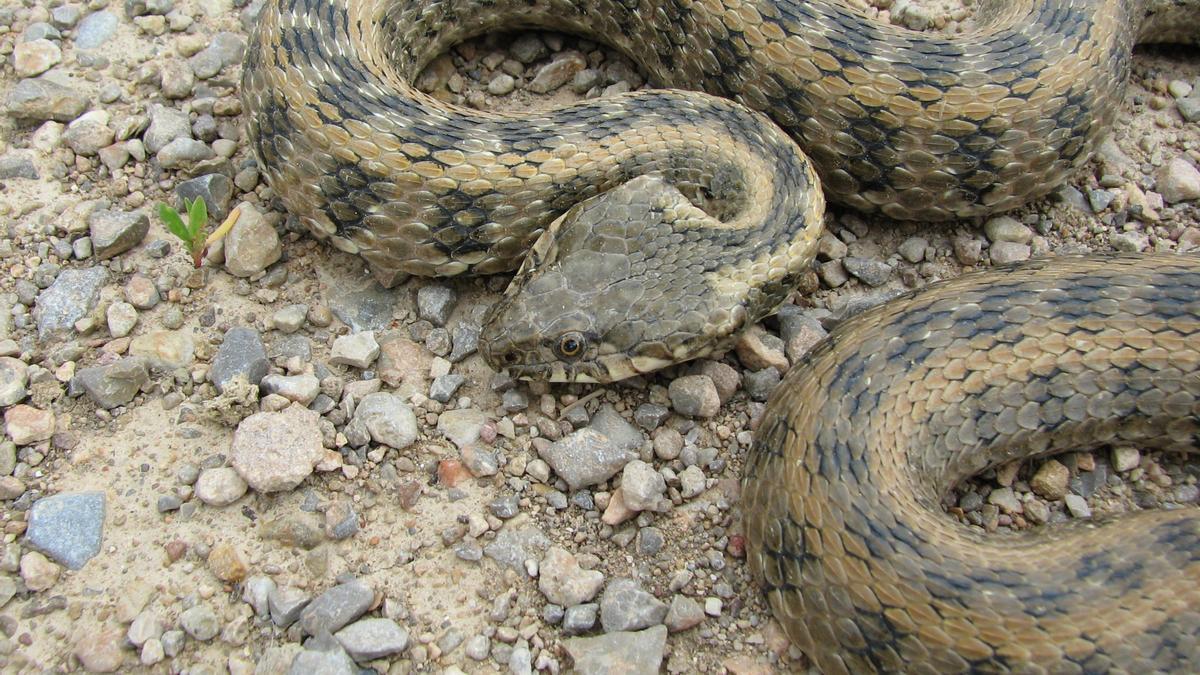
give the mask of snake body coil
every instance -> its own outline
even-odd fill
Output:
[[[273,0],[263,9],[244,64],[243,95],[252,143],[268,181],[285,206],[316,234],[363,256],[386,285],[411,274],[448,275],[521,270],[485,326],[479,349],[493,366],[556,380],[615,380],[721,350],[744,327],[774,310],[812,260],[827,197],[857,209],[902,218],[941,219],[982,215],[1011,208],[1054,189],[1090,153],[1123,99],[1134,40],[1195,38],[1193,8],[1179,0],[1042,0],[981,5],[976,31],[952,41],[874,23],[855,10],[824,0]],[[745,496],[749,559],[787,633],[827,672],[1013,670],[1028,672],[1181,669],[1200,658],[1200,545],[1195,511],[1153,513],[1097,528],[1081,525],[1054,530],[1058,545],[1026,535],[988,539],[947,519],[938,506],[944,490],[973,471],[1014,457],[1118,441],[1194,449],[1200,416],[1199,261],[1191,256],[1117,262],[1056,260],[941,285],[850,322],[785,380],[764,421],[749,460]],[[634,57],[656,84],[709,92],[646,91],[518,116],[468,110],[423,95],[409,84],[428,61],[458,41],[492,30],[522,26],[559,29],[597,38]]]

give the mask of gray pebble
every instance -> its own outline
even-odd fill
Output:
[[[564,648],[574,662],[573,669],[582,675],[596,675],[600,673],[622,673],[626,675],[653,675],[658,674],[666,646],[667,630],[666,626],[656,626],[642,631],[613,633],[592,637],[576,637],[563,641]]]
[[[590,428],[586,428],[576,431],[540,450],[539,454],[554,470],[557,475],[565,480],[572,490],[597,484],[606,480],[624,467],[627,462],[635,457],[631,453],[622,449],[606,436]]]
[[[848,256],[842,260],[842,265],[849,274],[873,287],[883,286],[891,278],[893,271],[892,267],[881,261],[854,256]]]
[[[106,506],[104,493],[100,492],[84,492],[80,493],[62,493],[37,500],[29,510],[26,540],[29,545],[69,568],[77,570],[98,553],[101,545]]]
[[[476,661],[481,661],[487,658],[490,652],[490,640],[486,635],[478,634],[466,640],[464,648],[464,653],[470,658]]]
[[[208,377],[221,392],[236,376],[243,375],[250,384],[258,385],[271,367],[259,332],[250,327],[235,327],[226,332],[224,339],[213,360]]]
[[[687,375],[673,380],[669,386],[668,392],[673,408],[681,414],[694,417],[708,418],[716,415],[720,408],[720,398],[712,378],[707,375]]]
[[[466,381],[466,377],[459,373],[449,373],[435,378],[431,385],[429,393],[429,397],[434,400],[443,403],[449,402],[461,385]]]
[[[199,162],[215,157],[215,152],[204,142],[190,138],[176,138],[165,145],[156,155],[157,161],[165,169],[177,169],[186,168]]]
[[[509,519],[514,517],[520,512],[518,496],[514,495],[508,495],[497,498],[490,502],[488,507],[490,512],[497,517],[503,519]]]
[[[601,623],[606,633],[637,630],[662,623],[668,609],[667,605],[645,591],[633,579],[620,578],[610,581],[600,598],[600,611]]]
[[[989,251],[991,260],[993,264],[1003,264],[1024,261],[1029,259],[1031,254],[1031,249],[1029,245],[1021,243],[1017,243],[1004,240],[993,243]]]
[[[201,641],[207,641],[216,637],[220,630],[221,624],[215,612],[207,605],[202,604],[190,608],[182,612],[179,619],[181,626],[186,633],[194,639]]]
[[[144,212],[126,212],[98,209],[91,214],[88,221],[94,254],[101,260],[107,260],[127,251],[141,242],[149,232],[149,220]]]
[[[412,409],[393,393],[375,392],[362,398],[355,410],[354,420],[364,426],[370,437],[375,442],[397,449],[403,449],[415,442],[418,432],[418,424]]]
[[[518,37],[509,47],[509,51],[520,63],[528,64],[548,54],[548,50],[546,46],[536,34],[530,33],[525,33]]]
[[[111,364],[80,369],[70,383],[72,391],[86,394],[99,408],[110,409],[129,403],[149,381],[149,376],[146,361],[140,357],[125,357]]]
[[[775,368],[769,367],[756,371],[751,371],[744,374],[743,386],[752,401],[766,401],[779,383],[781,379],[779,372]]]
[[[374,591],[366,584],[356,579],[333,587],[316,597],[301,611],[300,622],[305,632],[311,635],[318,635],[323,632],[335,632],[359,617],[369,608],[374,598]]]
[[[915,264],[922,262],[925,256],[925,251],[929,244],[927,239],[920,237],[910,237],[900,244],[898,251],[903,258],[910,263]]]
[[[391,619],[385,618],[372,618],[361,620],[351,624],[337,632],[334,636],[354,661],[365,662],[404,652],[407,647],[409,639],[408,631]]]
[[[79,22],[74,38],[74,44],[77,49],[95,49],[105,44],[116,32],[119,22],[118,17],[114,14],[107,11],[99,11],[88,15]]]
[[[454,290],[448,286],[438,285],[426,285],[419,289],[417,295],[417,304],[419,316],[436,326],[445,326],[457,300],[457,296]]]
[[[81,269],[65,269],[60,272],[53,284],[38,295],[35,313],[37,318],[39,339],[43,340],[57,332],[73,331],[75,322],[88,314],[98,304],[100,291],[108,279],[107,270],[101,266]]]
[[[89,104],[88,99],[79,93],[77,89],[63,86],[42,78],[22,78],[12,87],[5,99],[5,108],[9,116],[22,121],[35,123],[50,120],[61,122],[70,122],[85,112]]]
[[[179,201],[177,205],[182,213],[183,204],[185,199],[190,201],[199,198],[203,198],[211,221],[218,223],[224,219],[229,210],[229,205],[233,192],[233,185],[229,178],[219,173],[212,173],[178,183],[175,189]]]
[[[459,322],[451,331],[453,347],[447,358],[451,363],[458,363],[477,350],[481,328],[477,324],[466,322]]]
[[[191,125],[187,114],[170,107],[156,104],[151,106],[149,113],[149,125],[143,135],[143,142],[146,150],[152,154],[156,154],[174,140],[191,137]]]
[[[1065,503],[1069,512],[1073,517],[1083,519],[1091,517],[1091,510],[1084,498],[1075,494],[1068,494],[1065,498]]]
[[[281,586],[271,589],[268,595],[268,606],[272,622],[280,628],[286,628],[299,619],[301,613],[311,600],[311,596],[302,589],[290,586]]]
[[[668,408],[659,404],[649,403],[643,403],[634,411],[634,420],[639,426],[648,431],[653,431],[663,424],[669,416],[670,412]]]
[[[336,338],[330,352],[329,362],[333,364],[346,365],[356,368],[363,369],[369,368],[379,355],[380,349],[372,330],[340,336]]]
[[[563,632],[568,635],[576,635],[590,630],[595,626],[599,613],[599,605],[595,603],[585,603],[566,608],[562,623]]]

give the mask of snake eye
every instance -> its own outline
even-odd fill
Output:
[[[578,332],[573,331],[563,334],[560,338],[556,348],[560,357],[567,359],[572,359],[576,358],[582,354],[586,345],[586,338]]]

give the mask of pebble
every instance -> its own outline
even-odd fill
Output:
[[[305,373],[298,375],[288,376],[272,374],[264,377],[260,383],[260,395],[274,394],[306,406],[312,402],[320,393],[320,382],[314,375]]]
[[[993,243],[989,251],[990,259],[993,264],[1003,264],[1024,261],[1030,259],[1031,251],[1030,245],[1001,240]]]
[[[898,248],[898,253],[908,262],[914,264],[922,262],[925,258],[925,254],[926,250],[929,246],[928,240],[921,237],[911,237],[903,241]]]
[[[311,600],[311,596],[304,590],[296,587],[284,585],[274,588],[268,594],[268,606],[272,622],[280,628],[286,628],[299,619],[301,613]]]
[[[430,398],[441,403],[448,403],[461,385],[465,383],[466,379],[464,375],[457,373],[450,373],[436,377],[431,385],[429,393]]]
[[[958,236],[953,239],[952,246],[956,260],[961,264],[967,266],[973,266],[979,263],[982,259],[982,248],[983,242],[977,239],[967,236]]]
[[[225,256],[224,268],[235,277],[251,277],[265,270],[280,259],[282,255],[282,246],[277,232],[254,206],[246,202],[242,202],[237,205],[239,216],[237,221],[223,240]]]
[[[1068,483],[1070,476],[1070,471],[1066,466],[1054,459],[1050,459],[1043,463],[1030,480],[1030,489],[1036,494],[1047,500],[1056,501],[1063,499],[1068,491]]]
[[[691,499],[702,493],[706,488],[706,478],[702,469],[698,466],[694,465],[688,467],[679,473],[680,489],[680,495],[685,499]]]
[[[130,626],[126,634],[129,642],[138,647],[142,647],[149,639],[158,640],[162,635],[164,628],[156,612],[147,608],[139,613]]]
[[[37,123],[49,120],[66,123],[73,120],[85,112],[89,104],[89,100],[75,89],[63,86],[43,78],[26,78],[19,81],[11,89],[5,98],[4,107],[10,117],[29,123]]]
[[[35,314],[37,315],[39,339],[44,340],[56,333],[73,330],[75,323],[86,316],[99,302],[101,290],[108,280],[108,272],[103,266],[79,269],[71,268],[61,270],[53,284],[41,292],[37,297]]]
[[[623,470],[621,485],[623,500],[626,506],[634,511],[657,510],[666,510],[662,504],[666,490],[666,484],[663,476],[648,463],[635,459],[626,464]]]
[[[573,51],[557,53],[552,60],[540,68],[527,86],[530,91],[540,94],[548,93],[557,89],[573,79],[575,75],[587,67],[586,59],[580,53]]]
[[[639,451],[645,440],[643,434],[635,427],[629,423],[615,410],[611,404],[606,403],[597,410],[588,427],[605,436],[620,449],[629,452]]]
[[[326,456],[318,423],[320,415],[297,404],[293,404],[279,412],[258,412],[241,421],[234,433],[231,451],[231,463],[244,480],[258,492],[274,492],[292,489],[301,483]]]
[[[1155,172],[1155,190],[1160,193],[1167,204],[1173,204],[1200,198],[1200,173],[1192,163],[1181,157],[1174,157]]]
[[[333,634],[352,659],[359,662],[366,662],[401,653],[407,648],[409,640],[409,632],[391,619],[385,618],[362,619]]]
[[[142,140],[146,151],[151,154],[156,154],[171,142],[177,139],[191,138],[191,125],[188,115],[174,108],[158,104],[150,106],[149,116],[149,124],[143,135]]]
[[[76,493],[62,493],[40,499],[29,509],[26,541],[30,546],[43,552],[60,563],[75,571],[100,552],[106,508],[105,495],[101,492],[80,492]]]
[[[1068,494],[1065,498],[1065,502],[1068,510],[1074,518],[1091,518],[1091,510],[1084,498],[1075,494]]]
[[[188,180],[179,182],[175,187],[175,193],[178,199],[177,205],[181,210],[186,200],[190,202],[196,199],[203,199],[211,223],[221,223],[229,212],[229,204],[233,194],[233,185],[231,179],[220,173],[210,173]]]
[[[108,410],[130,403],[149,381],[149,375],[145,359],[140,357],[126,357],[108,365],[85,368],[77,371],[71,382],[72,388],[80,390],[88,396],[96,406]]]
[[[882,286],[889,281],[893,273],[892,267],[885,262],[856,256],[848,256],[841,261],[844,268],[849,274],[872,287]]]
[[[600,599],[600,620],[605,632],[609,633],[638,630],[662,623],[668,610],[668,606],[640,587],[636,581],[626,578],[618,578],[609,582]]]
[[[116,672],[122,668],[125,654],[123,632],[118,628],[107,628],[100,630],[79,630],[71,651],[86,671],[93,673],[105,673]]]
[[[200,475],[195,485],[195,495],[203,502],[211,506],[221,507],[233,504],[247,492],[248,485],[233,467],[218,467],[203,470]]]
[[[405,449],[415,441],[418,434],[418,426],[416,417],[412,409],[397,396],[389,393],[377,392],[365,396],[357,405],[354,415],[355,422],[363,425],[373,441],[397,449]]]
[[[79,23],[74,36],[74,45],[76,49],[87,50],[99,48],[107,42],[116,32],[119,22],[118,17],[113,13],[106,11],[98,11],[87,15]]]
[[[337,337],[330,351],[329,363],[333,364],[346,365],[356,368],[363,369],[369,368],[380,353],[380,348],[375,338],[374,331],[365,331]]]
[[[653,431],[657,429],[669,418],[670,410],[665,406],[654,403],[645,402],[639,405],[634,414],[634,420],[637,425],[648,431]]]
[[[30,551],[20,557],[20,573],[26,588],[34,592],[40,592],[52,588],[57,581],[61,573],[61,567],[50,560],[44,555],[36,551]]]
[[[168,143],[156,153],[156,159],[160,166],[166,169],[185,169],[195,164],[215,157],[215,153],[207,144],[202,141],[190,138],[176,138]]]
[[[548,54],[548,50],[546,46],[538,36],[532,33],[524,33],[517,38],[508,48],[510,54],[521,63],[525,64],[529,64],[538,59],[542,58]]]
[[[669,386],[668,394],[671,401],[672,408],[680,414],[693,417],[708,418],[715,416],[720,409],[721,401],[712,378],[706,375],[687,375],[673,380]]]
[[[183,611],[179,618],[180,626],[192,638],[201,641],[208,641],[217,636],[220,631],[221,624],[215,612],[207,604],[199,604]]]
[[[227,331],[210,368],[208,377],[212,381],[219,391],[223,391],[236,377],[244,377],[249,384],[258,385],[269,370],[270,364],[261,336],[256,330],[246,327],[233,327]]]
[[[675,595],[672,599],[669,609],[665,617],[664,622],[669,631],[673,633],[688,630],[705,621],[705,610],[698,602],[691,598],[683,595]]]
[[[38,179],[40,175],[32,160],[27,156],[10,153],[0,157],[0,180],[19,179],[29,179],[34,180]]]
[[[735,344],[735,352],[745,368],[752,370],[758,370],[766,368],[774,368],[781,372],[786,372],[789,367],[789,363],[785,354],[785,347],[783,341],[755,324],[740,336]]]
[[[849,281],[849,277],[840,259],[838,259],[818,264],[818,274],[822,282],[829,288],[838,288]]]
[[[489,82],[487,86],[488,92],[495,96],[504,96],[510,93],[515,89],[516,81],[512,76],[506,73],[497,73]]]
[[[427,285],[420,288],[417,293],[417,307],[419,317],[430,322],[435,326],[445,326],[457,301],[457,294],[452,288],[442,285]]]
[[[610,633],[594,637],[575,637],[562,641],[563,647],[574,662],[573,669],[581,675],[596,675],[612,673],[620,673],[628,675],[656,675],[659,671],[666,645],[667,631],[666,626],[656,626],[642,631]]]
[[[761,370],[748,372],[744,374],[743,386],[751,400],[761,402],[767,400],[781,380],[780,371],[774,368],[766,368]]]
[[[1011,216],[1001,215],[990,218],[984,225],[984,232],[990,242],[1009,242],[1023,244],[1029,244],[1033,237],[1033,230]]]
[[[127,251],[141,242],[149,232],[149,218],[142,212],[127,212],[98,209],[92,213],[88,220],[94,255],[101,260],[107,260]]]
[[[293,304],[278,310],[272,315],[272,325],[275,329],[287,334],[291,334],[303,327],[308,313],[308,306],[303,304]]]
[[[55,433],[56,419],[52,410],[44,410],[23,404],[7,408],[4,413],[5,433],[18,446],[28,445],[49,439]]]
[[[247,566],[238,550],[232,545],[227,542],[222,542],[213,547],[207,558],[207,565],[217,579],[229,583],[240,583],[246,576],[248,572]]]
[[[94,110],[88,112],[72,121],[67,127],[62,137],[64,142],[78,155],[90,157],[97,155],[100,149],[112,144],[115,138],[115,132],[109,127],[110,117],[108,111]]]
[[[996,505],[1006,513],[1021,513],[1021,503],[1017,498],[1011,487],[1000,487],[992,490],[987,499],[988,503]]]
[[[597,570],[585,570],[580,567],[576,557],[564,549],[556,546],[548,549],[540,565],[539,571],[538,588],[550,602],[566,608],[570,608],[593,599],[604,583],[604,574]]]
[[[1127,446],[1119,446],[1113,448],[1110,455],[1110,462],[1114,470],[1121,472],[1131,471],[1139,465],[1141,458],[1138,448]]]
[[[603,482],[622,469],[634,456],[614,443],[609,437],[589,428],[583,428],[539,450],[539,456],[551,466],[559,477],[566,481],[572,491]]]
[[[483,411],[473,408],[462,408],[441,413],[438,417],[437,428],[438,432],[460,449],[479,442],[481,431],[488,419]]]
[[[124,337],[131,333],[138,320],[137,309],[128,303],[119,301],[110,304],[106,312],[106,319],[110,334],[115,338]]]
[[[551,543],[544,533],[534,525],[517,528],[505,528],[499,531],[494,539],[484,547],[484,554],[501,565],[509,568],[523,575],[527,574],[526,561],[540,559]]]
[[[42,38],[19,43],[13,47],[12,56],[12,63],[16,75],[21,78],[37,77],[62,61],[62,52],[58,45],[50,40]]]
[[[304,631],[310,635],[319,635],[324,632],[335,633],[365,613],[374,600],[374,592],[370,586],[358,580],[354,580],[330,588],[307,604],[301,612],[299,620]]]
[[[1115,234],[1110,237],[1110,243],[1115,250],[1125,252],[1141,252],[1147,249],[1150,245],[1149,237],[1145,233],[1139,232],[1121,232]]]
[[[595,603],[585,603],[565,608],[562,624],[563,632],[568,635],[576,635],[591,630],[597,622],[599,614],[599,605]]]
[[[316,636],[305,643],[305,649],[296,655],[287,671],[287,675],[355,675],[358,671],[350,657],[334,637],[326,634]]]

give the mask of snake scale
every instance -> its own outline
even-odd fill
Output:
[[[386,286],[413,274],[496,273],[520,268],[504,299],[490,311],[479,347],[490,364],[527,377],[608,382],[720,351],[746,326],[775,310],[813,260],[826,200],[896,218],[932,220],[978,216],[1013,208],[1053,189],[1090,154],[1122,102],[1135,41],[1196,41],[1191,0],[1029,0],[979,5],[975,31],[952,40],[875,23],[851,6],[816,0],[269,0],[260,17],[244,63],[243,95],[253,147],[274,193],[313,233],[362,256]],[[1073,672],[1187,670],[1200,663],[1200,520],[1193,509],[1146,512],[1098,526],[1076,522],[1039,534],[988,537],[945,516],[941,496],[966,476],[1015,458],[1122,443],[1191,451],[1200,435],[1200,260],[1194,254],[1050,259],[939,283],[845,322],[787,375],[767,408],[748,458],[743,494],[749,563],[788,635],[824,672]],[[519,27],[546,27],[596,38],[635,58],[656,85],[697,91],[644,91],[519,115],[470,110],[436,101],[409,84],[433,57],[472,35]]]

